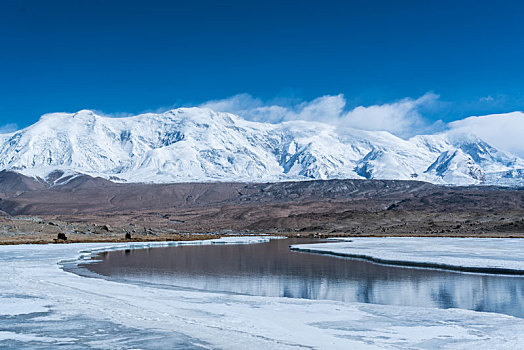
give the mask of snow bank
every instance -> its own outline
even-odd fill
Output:
[[[468,310],[419,308],[282,298],[262,297],[157,287],[150,285],[125,284],[104,279],[82,277],[62,270],[59,263],[65,260],[72,261],[102,249],[126,249],[138,246],[131,244],[79,244],[0,246],[0,348],[72,348],[99,348],[104,349],[127,348],[156,349],[165,348],[294,349],[304,347],[338,349],[415,348],[439,348],[470,349],[475,347],[515,349],[524,343],[524,320],[504,315],[472,312]],[[213,243],[238,243],[244,239],[228,238]],[[268,237],[248,237],[249,242],[262,241]],[[196,244],[212,244],[210,241]]]
[[[339,256],[361,258],[380,263],[425,267],[432,267],[475,272],[524,274],[524,239],[483,238],[453,238],[383,237],[381,238],[364,238],[336,239],[337,243],[330,243],[295,245],[290,249],[305,252],[329,254]]]

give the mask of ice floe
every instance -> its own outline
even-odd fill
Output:
[[[333,243],[308,244],[291,246],[293,250],[314,253],[319,253],[358,258],[362,258],[381,263],[412,266],[433,267],[476,272],[505,273],[524,274],[524,240],[520,239],[492,238],[455,238],[441,237],[437,238],[417,237],[391,237],[369,238],[335,239]]]

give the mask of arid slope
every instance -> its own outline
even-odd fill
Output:
[[[61,230],[69,234],[106,235],[122,236],[126,232],[139,236],[203,232],[262,232],[299,235],[386,235],[524,236],[524,189],[489,187],[448,187],[413,181],[365,180],[328,180],[270,183],[190,183],[168,184],[118,184],[99,178],[83,176],[58,180],[61,174],[44,181],[5,171],[0,173],[0,209],[4,214],[3,235],[12,237],[19,233],[52,234]]]

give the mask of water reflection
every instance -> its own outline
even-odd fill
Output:
[[[254,295],[315,299],[325,299],[349,302],[354,301],[368,303],[446,308],[458,308],[501,313],[524,318],[524,278],[517,276],[474,274],[437,270],[408,268],[380,265],[360,260],[348,259],[289,251],[290,244],[310,243],[310,240],[274,240],[269,243],[248,245],[189,246],[117,251],[102,254],[102,261],[84,266],[96,273],[122,279],[215,291],[230,292]]]

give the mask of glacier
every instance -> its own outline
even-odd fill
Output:
[[[125,283],[108,279],[87,277],[67,272],[63,266],[84,261],[93,254],[107,250],[156,247],[179,243],[152,243],[75,244],[0,246],[0,348],[59,348],[68,349],[89,348],[104,349],[127,348],[156,349],[165,348],[203,349],[216,348],[239,349],[294,349],[298,348],[361,349],[402,349],[409,348],[426,349],[435,348],[458,349],[484,348],[513,349],[520,347],[524,340],[522,330],[524,319],[504,315],[457,309],[437,309],[429,307],[407,307],[301,299],[254,296],[162,287],[149,284]],[[266,241],[268,237],[236,238],[201,241],[185,244],[204,244],[253,243]],[[503,249],[497,253],[505,259],[507,252]],[[426,245],[427,241],[419,241],[420,246]],[[496,251],[490,250],[489,255],[497,255]]]
[[[82,110],[76,113],[55,113],[43,115],[37,123],[16,132],[0,135],[0,170],[12,170],[32,177],[44,179],[58,170],[67,176],[81,174],[100,177],[117,182],[138,182],[153,183],[225,181],[268,182],[290,180],[332,179],[377,179],[420,180],[438,184],[471,185],[482,184],[512,186],[524,185],[524,160],[509,153],[495,148],[474,135],[454,132],[443,132],[432,135],[418,135],[406,140],[384,131],[365,131],[309,121],[289,121],[274,124],[248,121],[229,113],[216,112],[208,108],[176,108],[163,113],[148,113],[130,117],[114,118],[101,116],[90,110]]]

